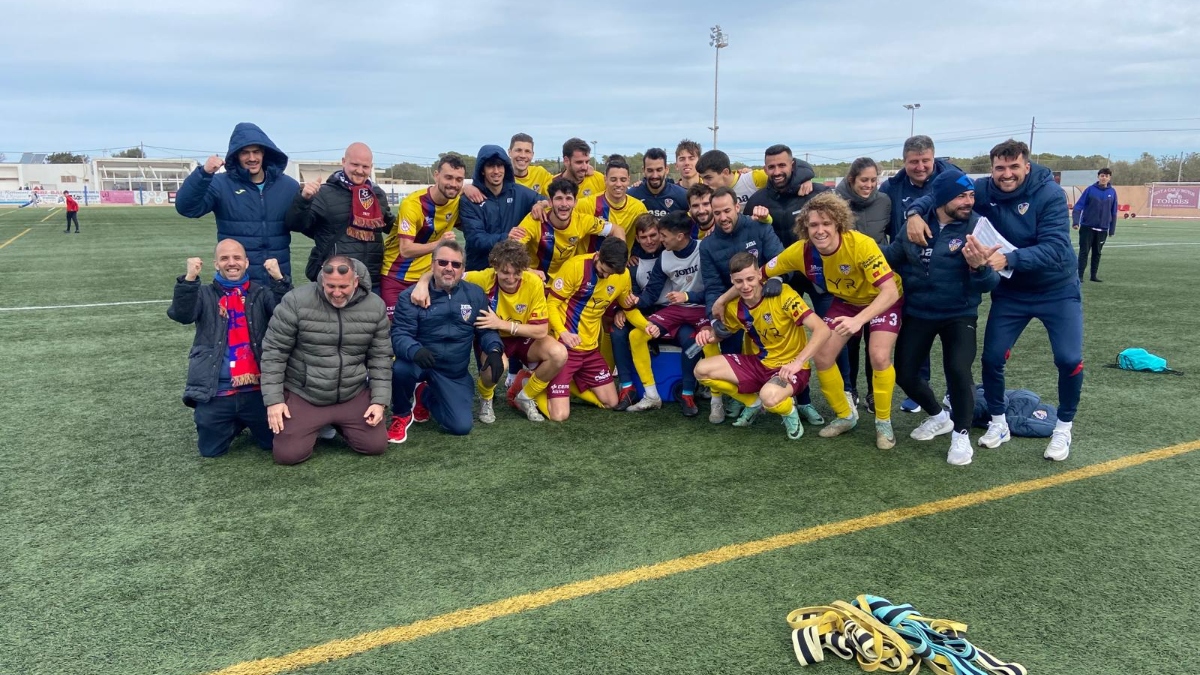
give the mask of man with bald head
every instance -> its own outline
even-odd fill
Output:
[[[346,149],[340,170],[336,171],[322,184],[316,181],[305,182],[288,211],[285,221],[289,230],[302,232],[315,241],[304,273],[311,282],[316,280],[322,262],[333,255],[344,255],[364,263],[374,290],[378,291],[384,252],[384,237],[396,222],[384,191],[373,182],[373,156],[369,146],[356,141]]]
[[[276,258],[265,259],[262,266],[271,280],[268,287],[250,279],[247,273],[249,261],[243,245],[234,239],[224,239],[216,246],[214,264],[215,273],[211,283],[200,283],[203,260],[196,256],[187,260],[185,274],[177,278],[172,302],[167,313],[170,318],[182,324],[195,324],[196,330],[190,356],[183,402],[193,408],[200,454],[205,457],[215,457],[226,453],[234,439],[244,428],[249,428],[257,443],[264,449],[272,450],[273,439],[260,389],[262,342],[275,307],[291,289],[291,281],[282,272]]]

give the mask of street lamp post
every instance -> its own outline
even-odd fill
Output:
[[[599,166],[600,160],[599,156],[597,154],[597,148],[598,142],[594,140],[590,142],[592,146],[592,155],[593,159],[596,163],[597,166]]]
[[[719,25],[714,25],[710,31],[710,46],[715,47],[714,84],[714,122],[712,127],[710,127],[713,133],[713,143],[712,148],[716,149],[717,145],[718,127],[718,89],[719,67],[719,50],[728,46],[728,38]]]
[[[915,132],[915,111],[921,108],[921,103],[915,103],[913,104],[904,104],[903,108],[910,110],[910,138]]]

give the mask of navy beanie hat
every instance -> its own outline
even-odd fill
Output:
[[[949,168],[939,173],[932,183],[932,191],[935,202],[935,207],[943,206],[965,192],[974,190],[975,186],[972,180],[962,172],[954,168]]]

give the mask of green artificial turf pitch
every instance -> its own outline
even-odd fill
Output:
[[[922,416],[894,412],[899,445],[888,453],[875,449],[870,423],[842,438],[787,441],[778,419],[767,414],[745,431],[682,418],[675,406],[635,416],[576,406],[568,423],[532,425],[505,407],[496,423],[460,439],[414,425],[409,442],[375,458],[358,456],[338,441],[320,443],[312,461],[279,468],[244,435],[225,458],[200,459],[190,412],[180,401],[192,329],[166,319],[167,300],[188,256],[202,256],[210,274],[214,221],[189,221],[164,208],[84,208],[80,234],[62,234],[62,212],[0,210],[0,244],[32,228],[0,250],[0,308],[148,301],[154,303],[0,312],[0,674],[196,674],[558,585],[741,542],[1020,481],[1200,438],[1196,412],[1200,297],[1188,287],[1200,248],[1200,222],[1123,220],[1104,253],[1100,284],[1084,283],[1087,372],[1070,461],[1057,465],[1041,459],[1045,440],[1017,439],[996,451],[979,449],[971,467],[945,464],[946,438],[920,445],[906,437]],[[1200,456],[1186,455],[1038,492],[787,549],[567,602],[309,668],[303,673],[557,673],[798,672],[784,618],[789,610],[871,592],[970,625],[968,636],[994,655],[1026,664],[1032,673],[1175,673],[1190,662],[1188,626],[1200,608],[1194,563],[1200,551]],[[1044,330],[1034,322],[1015,348],[1007,381],[1055,401],[1055,375]],[[1131,345],[1165,356],[1185,377],[1136,374],[1099,367]],[[817,674],[860,672],[838,660],[812,667]],[[304,261],[310,241],[297,236],[292,260]]]

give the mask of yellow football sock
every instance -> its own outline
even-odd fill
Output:
[[[714,393],[728,396],[742,403],[747,406],[752,406],[758,398],[756,394],[747,394],[739,393],[737,385],[723,380],[702,379],[698,381],[705,386],[709,387]]]
[[[573,382],[571,385],[571,394],[583,401],[591,404],[599,408],[604,409],[605,407],[592,390],[580,391]]]
[[[716,356],[720,354],[720,343],[711,343],[703,346],[703,357],[709,357]]]
[[[544,390],[533,397],[539,410],[545,417],[549,418],[550,414],[548,406],[548,397],[545,390]]]
[[[630,344],[634,366],[643,387],[656,385],[651,363],[651,358],[648,346],[651,338],[644,330],[637,329],[630,332]]]
[[[789,396],[784,398],[781,402],[773,406],[765,408],[767,411],[781,416],[785,416],[791,414],[794,409],[793,397]]]
[[[640,310],[634,309],[624,310],[627,323],[634,328],[644,332],[644,330],[649,324],[648,320],[643,315]]]
[[[496,385],[486,386],[481,378],[476,378],[475,384],[477,392],[479,393],[481,399],[486,400],[493,400],[494,392]]]
[[[523,390],[524,394],[529,398],[536,399],[545,392],[549,385],[549,382],[543,381],[534,372],[525,383]]]
[[[876,415],[876,419],[880,421],[889,421],[891,416],[891,406],[895,381],[895,371],[893,366],[889,365],[886,369],[873,371],[872,380]]]
[[[844,418],[850,418],[852,413],[844,391],[844,382],[838,369],[835,365],[823,370],[818,370],[818,378],[821,390],[825,398],[837,417]]]
[[[615,367],[615,361],[612,350],[611,336],[609,333],[601,331],[598,348],[611,372]]]

